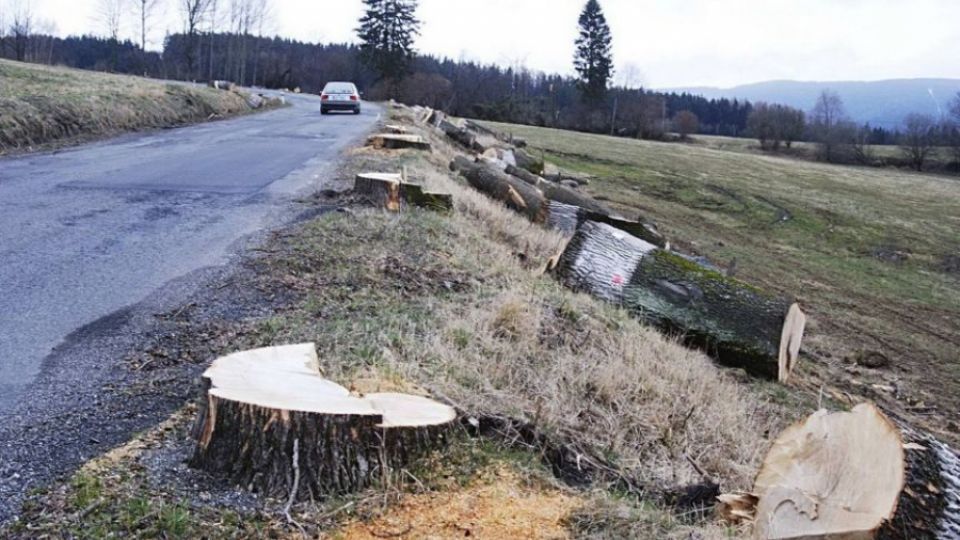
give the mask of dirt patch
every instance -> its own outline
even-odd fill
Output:
[[[897,246],[889,244],[884,244],[873,249],[870,254],[874,258],[883,262],[891,264],[902,264],[909,260],[911,255],[909,250],[898,248]]]
[[[388,537],[403,539],[519,538],[534,539],[563,539],[572,537],[565,523],[572,512],[585,504],[581,497],[552,488],[532,484],[510,469],[502,466],[482,473],[474,483],[467,487],[444,492],[410,496],[379,518],[368,522],[353,522],[333,534],[345,540],[375,540]]]

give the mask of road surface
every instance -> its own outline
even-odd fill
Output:
[[[319,115],[319,100],[311,96],[288,96],[294,106],[276,111],[178,129],[132,135],[58,152],[0,159],[0,499],[23,486],[23,463],[31,450],[20,448],[28,433],[43,431],[48,409],[57,409],[58,392],[93,392],[106,381],[95,365],[74,365],[83,361],[52,358],[54,349],[80,328],[123,314],[125,310],[164,289],[167,305],[187,300],[191,284],[169,285],[202,269],[225,264],[235,258],[243,238],[291,220],[296,197],[318,190],[334,171],[338,154],[370,131],[381,109],[369,103],[362,115]],[[37,445],[54,444],[40,436]],[[0,523],[5,511],[0,500]],[[71,413],[57,410],[58,417]]]

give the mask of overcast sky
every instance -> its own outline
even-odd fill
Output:
[[[615,62],[619,69],[618,80],[654,87],[699,86],[728,86],[774,79],[817,80],[871,80],[891,78],[938,77],[960,78],[960,0],[600,0],[613,31]],[[585,0],[421,0],[419,14],[424,26],[417,45],[425,53],[505,64],[522,64],[533,70],[570,73],[577,18]],[[303,40],[333,42],[351,41],[362,6],[360,0],[273,0],[272,32]],[[99,0],[6,0],[31,2],[38,17],[54,23],[59,34],[104,33],[96,13]],[[179,29],[178,0],[161,0],[169,5],[151,41],[158,47],[165,32]],[[131,16],[123,33],[132,36],[135,29]]]

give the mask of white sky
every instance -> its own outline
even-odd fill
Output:
[[[960,78],[960,0],[600,0],[613,31],[615,61],[621,77],[634,71],[633,81],[652,87],[699,86],[730,86],[773,79],[818,80],[872,80],[890,78],[933,77]],[[421,0],[419,14],[424,26],[417,45],[421,52],[509,65],[520,63],[534,70],[570,73],[577,18],[585,0]],[[273,32],[306,41],[340,42],[353,40],[353,30],[362,9],[361,0],[273,0]],[[0,0],[30,2],[39,18],[54,22],[59,34],[103,33],[96,14],[99,0]],[[165,31],[178,29],[178,0],[160,0],[169,4],[152,40],[157,48]],[[132,15],[123,33],[132,36],[135,30]]]

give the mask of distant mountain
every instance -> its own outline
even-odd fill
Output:
[[[811,110],[818,96],[823,89],[835,90],[843,100],[848,114],[854,121],[891,129],[900,128],[906,115],[915,112],[928,114],[938,118],[949,110],[948,104],[960,91],[960,79],[896,79],[891,80],[864,82],[851,81],[829,82],[771,81],[745,85],[727,89],[700,87],[662,89],[668,92],[685,92],[711,98],[725,97],[785,104],[807,111]]]

